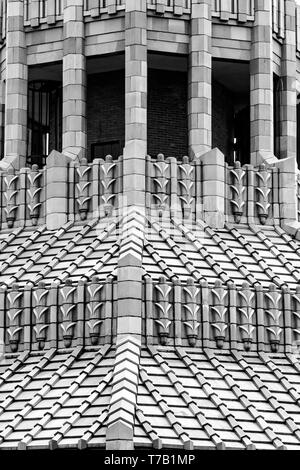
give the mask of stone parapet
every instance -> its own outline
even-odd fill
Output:
[[[113,300],[116,296],[114,278],[109,276],[106,282],[101,282],[95,277],[87,281],[80,281],[77,285],[68,280],[63,284],[56,283],[46,284],[42,281],[33,287],[29,285],[25,287],[16,283],[9,287],[0,287],[0,343],[2,347],[2,352],[20,352],[26,350],[31,350],[35,351],[52,348],[67,348],[86,345],[94,346],[111,343],[116,331],[113,317],[114,313]]]
[[[239,289],[231,282],[226,285],[217,280],[214,285],[210,285],[204,280],[198,283],[189,278],[186,284],[181,284],[179,280],[172,283],[162,276],[158,282],[153,282],[149,276],[145,280],[145,315],[143,319],[143,330],[147,344],[210,348],[215,349],[225,349],[245,351],[276,352],[291,352],[299,343],[299,329],[300,291],[297,286],[297,290],[291,293],[285,285],[280,289],[272,283],[267,289],[259,285],[252,287],[246,282]]]
[[[296,180],[297,176],[295,159],[277,161],[273,166],[262,164],[256,167],[249,165],[242,166],[238,161],[232,166],[225,163],[223,154],[216,149],[197,159],[191,159],[184,157],[181,162],[171,158],[166,158],[160,153],[156,159],[146,158],[146,205],[149,213],[157,217],[164,217],[175,216],[184,220],[191,221],[203,220],[212,226],[221,228],[225,221],[237,224],[241,223],[275,225],[283,224],[297,219],[297,195]]]
[[[216,228],[222,228],[225,222],[236,224],[284,225],[300,221],[300,186],[295,159],[276,160],[273,165],[242,165],[238,162],[231,166],[225,163],[223,154],[216,149],[204,155],[199,159],[190,159],[186,156],[179,160],[159,154],[156,159],[147,156],[144,161],[140,160],[140,172],[145,175],[145,186],[141,186],[141,193],[145,192],[145,213],[150,216],[167,219],[174,217],[189,222],[205,221],[209,225]],[[134,206],[128,200],[128,192],[124,192],[123,157],[113,160],[111,156],[88,163],[84,158],[81,162],[75,162],[62,154],[54,151],[47,160],[47,164],[42,170],[36,166],[15,170],[11,168],[0,173],[0,200],[1,230],[20,227],[46,224],[48,229],[58,229],[66,222],[81,221],[127,214],[129,207],[144,208],[140,205]]]

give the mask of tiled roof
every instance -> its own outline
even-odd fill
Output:
[[[32,448],[49,447],[53,448],[59,445],[63,447],[77,446],[79,438],[88,439],[90,445],[104,445],[105,439],[105,429],[102,425],[107,415],[107,409],[110,399],[110,384],[112,373],[113,355],[109,352],[107,347],[96,350],[83,351],[79,346],[73,350],[65,351],[57,351],[53,349],[41,354],[23,354],[19,357],[6,357],[5,361],[1,362],[0,394],[1,398],[0,413],[0,448]]]
[[[138,374],[131,378],[121,350],[116,354],[116,348],[105,347],[84,349],[60,350],[51,349],[45,353],[23,353],[19,355],[8,355],[0,364],[0,449],[27,448],[104,447],[106,442],[107,422],[113,422],[119,414],[127,421],[130,413],[130,384],[136,383],[137,393],[134,397],[135,405],[133,413],[134,441],[136,448],[142,447],[194,449],[300,449],[300,368],[298,360],[294,355],[217,352],[195,348],[169,347],[137,347]],[[118,402],[120,395],[126,404]]]
[[[109,223],[95,219],[85,224],[73,223],[68,223],[57,231],[49,231],[43,225],[35,230],[29,229],[17,229],[12,232],[0,232],[0,282],[8,285],[17,282],[23,285],[27,283],[37,284],[41,280],[46,283],[56,282],[63,282],[67,279],[77,282],[84,278],[89,279],[96,274],[103,280],[113,271],[117,264],[118,247],[115,222]]]
[[[224,229],[215,230],[200,222],[196,228],[174,221],[165,228],[163,224],[153,223],[146,240],[144,251],[144,269],[154,280],[163,275],[170,279],[178,278],[185,280],[192,276],[196,282],[205,279],[212,285],[218,278],[225,283],[232,280],[239,287],[246,281],[253,285],[259,284],[266,287],[272,282],[279,287],[286,285],[294,289],[300,280],[300,252],[298,244],[278,226],[270,226],[226,225]]]
[[[181,223],[173,219],[172,223],[149,222],[144,242],[143,257],[143,270],[155,280],[164,275],[169,279],[180,279],[184,281],[191,276],[197,281],[206,279],[211,285],[218,279],[225,283],[232,280],[239,287],[246,281],[253,286],[259,284],[266,287],[272,282],[279,287],[286,285],[295,290],[300,278],[300,245],[278,226],[234,225],[226,225],[224,229],[214,230],[201,221],[196,227]],[[110,223],[96,219],[85,224],[79,223],[68,223],[58,231],[49,231],[43,226],[36,229],[17,229],[0,233],[0,283],[8,285],[17,282],[21,284],[31,283],[35,285],[40,281],[50,283],[54,281],[63,282],[68,278],[76,283],[81,279],[89,279],[96,274],[100,280],[105,280],[108,274],[112,274],[117,267],[119,254],[119,237],[117,221]]]
[[[0,448],[12,449],[19,448],[105,447],[115,434],[112,430],[121,425],[122,435],[133,429],[131,438],[136,448],[231,449],[300,449],[300,363],[296,346],[299,333],[300,303],[299,290],[300,268],[300,244],[277,225],[228,224],[222,229],[213,229],[200,220],[197,225],[181,220],[148,219],[132,212],[120,232],[120,218],[68,223],[57,231],[49,231],[43,226],[2,231],[0,235],[0,296],[1,316],[0,331],[4,339],[0,364]],[[143,286],[142,334],[140,338],[116,336],[116,318],[118,306],[118,271],[121,259],[142,258]]]

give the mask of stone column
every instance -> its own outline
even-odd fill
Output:
[[[117,332],[119,336],[132,334],[139,338],[141,333],[142,285],[142,255],[144,235],[145,185],[147,122],[146,118],[147,108],[147,44],[146,40],[147,24],[146,0],[127,0],[126,4],[125,21],[126,26],[125,33],[125,122],[126,130],[123,169],[123,200],[120,254],[118,264],[118,319]]]
[[[63,78],[63,153],[73,159],[83,159],[86,155],[87,140],[86,123],[86,63],[84,46],[85,42],[84,22],[83,19],[84,0],[65,0],[64,15],[64,35]]]
[[[48,230],[56,230],[60,228],[68,221],[69,205],[70,205],[68,191],[68,176],[70,159],[65,155],[53,150],[50,154],[46,161],[45,174],[46,196],[47,194],[46,203],[46,225]]]
[[[272,0],[255,0],[255,21],[252,30],[252,40],[250,70],[250,93],[251,115],[251,163],[255,165],[266,160],[272,159],[273,155],[273,85],[272,48]]]
[[[297,118],[297,107],[296,78],[297,73],[296,68],[296,36],[295,32],[296,14],[295,0],[285,0],[285,24],[286,28],[284,42],[282,48],[282,82],[281,111],[281,117],[280,122],[281,126],[280,141],[280,158],[292,157],[296,158],[296,152],[297,128],[296,124]]]
[[[23,0],[8,0],[7,5],[7,26],[6,49],[6,100],[5,113],[5,160],[1,162],[1,166],[7,166],[11,165],[17,168],[24,167],[26,163],[27,143],[27,114],[28,92],[28,74],[26,46],[24,27],[24,4]]]
[[[145,158],[147,151],[147,25],[146,0],[126,0],[125,25],[125,138],[124,161],[124,196],[128,205],[140,206],[144,207],[145,195]]]
[[[141,342],[142,326],[143,270],[142,263],[145,223],[145,175],[147,144],[147,21],[146,0],[126,0],[125,21],[125,143],[123,158],[123,204],[119,211],[122,216],[120,250],[117,274],[117,344],[126,340],[129,345],[129,354],[133,351],[133,340],[138,346]],[[106,443],[106,448],[110,450],[117,449],[133,449],[133,439],[135,407],[135,394],[124,404],[124,400],[112,398],[107,426]],[[123,386],[118,377],[118,386],[127,391],[124,381]],[[120,391],[117,396],[122,396]]]
[[[189,50],[189,68],[188,91],[188,121],[189,143],[189,151],[191,156],[198,156],[210,150],[212,146],[212,68],[211,41],[212,30],[211,15],[211,0],[191,0],[191,32]]]

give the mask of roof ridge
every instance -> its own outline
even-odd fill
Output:
[[[137,338],[128,336],[119,338],[116,348],[111,396],[109,407],[107,422],[106,441],[126,440],[132,443],[133,439],[135,410],[136,406],[138,389],[138,370],[140,362],[141,344]],[[118,361],[120,356],[124,356],[122,361]]]
[[[145,226],[147,220],[145,216],[144,209],[135,206],[127,208],[127,212],[123,218],[122,222],[120,240],[120,250],[118,262],[118,268],[121,268],[127,264],[126,258],[130,257],[135,259],[134,264],[137,267],[141,267],[142,263],[142,256],[145,237]],[[128,263],[132,264],[132,260],[127,262],[130,262]]]

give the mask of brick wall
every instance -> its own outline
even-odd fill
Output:
[[[163,153],[167,157],[174,157],[181,158],[188,153],[187,107],[187,74],[181,72],[165,71],[150,69],[148,77],[148,154],[155,156],[159,153]]]
[[[150,69],[148,79],[148,154],[155,156],[159,153],[163,153],[166,157],[171,156],[179,158],[188,153],[187,104],[187,73]],[[88,150],[88,158],[91,159],[91,145],[102,140],[107,141],[115,139],[120,140],[122,150],[125,140],[125,98],[124,89],[125,85],[124,72],[122,70],[98,74],[88,75],[87,110]],[[233,98],[230,92],[218,82],[213,81],[213,147],[218,147],[225,155],[229,162],[232,153],[231,134],[233,123]]]
[[[180,158],[188,153],[187,106],[187,74],[182,72],[167,71],[150,69],[148,76],[148,154],[155,156],[159,153]],[[123,149],[125,138],[124,71],[115,71],[105,73],[89,75],[88,80],[87,112],[88,126],[88,157],[91,158],[91,145],[101,140],[107,140],[119,139]],[[233,117],[234,111],[232,94],[222,85],[218,81],[213,81],[213,120],[212,129],[213,147],[218,147],[225,155],[229,162],[232,152],[232,139],[231,134],[233,126]]]
[[[155,156],[159,153],[163,153],[167,156],[181,157],[187,154],[188,141],[187,122],[187,78],[185,73],[154,70],[150,70],[148,78],[148,152],[151,156]],[[101,74],[93,74],[88,76],[87,117],[88,147],[88,157],[91,158],[91,145],[101,140],[119,139],[123,148],[125,135],[124,106],[124,71],[114,71]]]
[[[219,83],[218,81],[214,80],[213,82],[212,97],[212,140],[213,148],[218,147],[224,154],[227,161],[231,161],[232,149],[232,142],[233,120],[234,115],[233,98],[229,90]]]
[[[102,140],[110,140],[117,139],[121,141],[121,148],[123,148],[125,140],[125,82],[124,71],[120,70],[106,73],[89,75],[87,83],[87,131],[88,153],[88,158],[91,159],[91,145]]]

